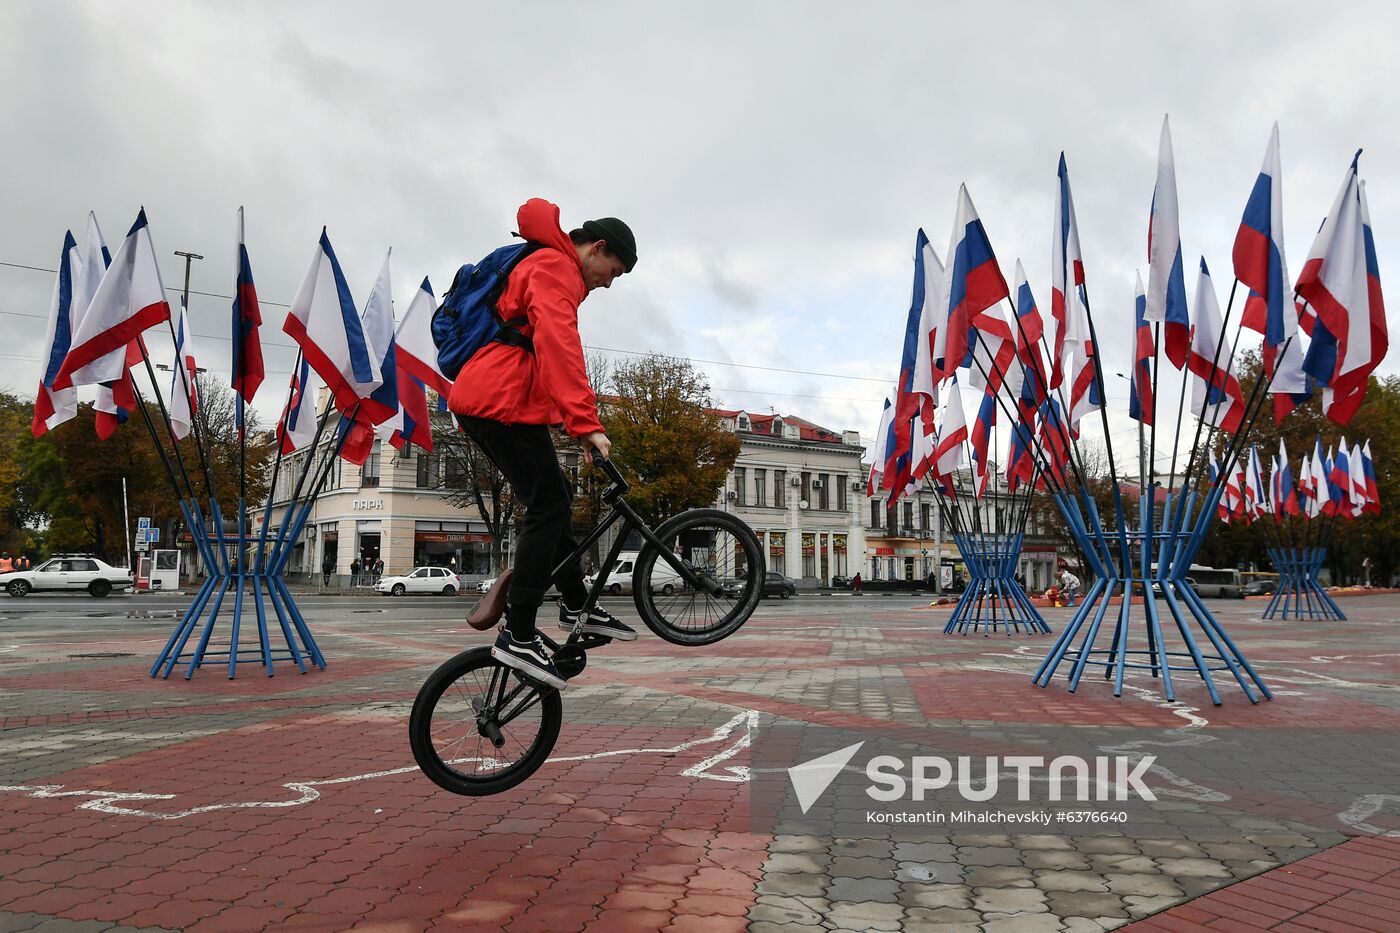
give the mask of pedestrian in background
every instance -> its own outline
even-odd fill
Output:
[[[352,588],[357,587],[360,583],[360,579],[362,567],[359,559],[355,558],[350,565],[350,575],[351,579],[350,584]]]
[[[384,563],[382,559],[376,555],[373,564],[371,585],[377,585],[382,577],[384,569]]]
[[[861,596],[863,593],[863,582],[861,574],[857,572],[852,579],[851,582],[852,591],[854,596]]]
[[[330,582],[335,570],[335,562],[331,556],[327,554],[324,559],[322,564],[323,582],[323,586],[329,586]]]

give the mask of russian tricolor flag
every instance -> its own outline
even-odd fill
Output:
[[[1362,511],[1373,514],[1380,514],[1380,502],[1377,479],[1368,439],[1363,446],[1361,452],[1362,473],[1365,485],[1365,495],[1366,503]]]
[[[997,410],[995,390],[985,391],[970,433],[973,456],[976,465],[977,483],[976,495],[979,497],[984,493],[990,472],[987,453],[991,434],[995,427]]]
[[[251,403],[258,388],[264,379],[264,365],[258,331],[261,324],[260,309],[244,236],[244,209],[239,207],[237,222],[237,256],[236,287],[232,310],[232,387],[246,403]],[[241,408],[237,410],[241,428]]]
[[[433,448],[432,435],[426,392],[429,387],[437,393],[441,404],[450,392],[451,382],[437,368],[436,353],[431,334],[431,318],[435,308],[435,300],[429,280],[425,277],[395,331],[396,365],[402,423],[389,441],[397,449],[401,449],[408,442],[430,452]]]
[[[929,306],[940,292],[942,265],[932,248],[924,231],[920,228],[916,233],[912,290],[901,349],[901,357],[892,417],[893,443],[885,452],[884,484],[893,491],[892,500],[896,501],[912,476],[914,418],[922,412],[924,421],[931,418],[937,372],[932,363],[931,341],[940,328],[941,310]]]
[[[169,393],[168,413],[174,435],[182,439],[189,435],[193,421],[199,410],[199,404],[196,378],[197,367],[185,303],[182,296],[175,337],[175,361],[172,367],[172,382]]]
[[[974,321],[988,308],[1009,296],[1008,287],[1000,271],[991,245],[966,188],[964,184],[959,188],[958,203],[947,258],[946,288],[947,314],[946,326],[935,337],[934,365],[944,376],[951,376],[957,368],[969,365],[977,337]]]
[[[1189,352],[1190,329],[1180,233],[1179,212],[1173,153],[1168,120],[1164,117],[1160,142],[1156,184],[1154,191],[1148,237],[1149,259],[1149,278],[1144,318],[1148,321],[1162,324],[1163,349],[1174,368],[1183,369]]]

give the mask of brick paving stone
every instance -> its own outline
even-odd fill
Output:
[[[901,929],[905,931],[952,931],[965,929],[974,933],[980,933],[981,915],[973,910],[947,907],[925,908],[915,907],[907,910]]]
[[[1007,916],[997,916],[985,917],[982,926],[983,933],[1057,933],[1065,928],[1062,920],[1049,914]]]
[[[983,888],[974,890],[973,908],[986,914],[1012,914],[1045,912],[1047,908],[1046,893],[1035,889],[1007,889]]]
[[[857,878],[874,878],[887,879],[893,877],[898,866],[887,857],[854,857],[838,856],[832,859],[826,870],[832,877]]]
[[[765,874],[763,880],[757,884],[756,889],[760,894],[773,894],[785,896],[822,896],[825,892],[829,881],[824,874],[812,873],[779,873],[770,871]]]
[[[763,922],[775,924],[820,925],[824,915],[829,909],[828,902],[823,898],[808,898],[784,897],[773,895],[761,895],[748,911],[747,916],[751,922]]]
[[[1090,866],[1089,858],[1080,852],[1073,850],[1033,850],[1023,852],[1022,861],[1027,868],[1034,869],[1056,869],[1087,870]]]
[[[900,862],[951,862],[956,860],[957,848],[951,844],[943,843],[921,842],[923,843],[897,843],[893,849],[893,857]]]
[[[839,902],[833,901],[826,919],[834,928],[855,931],[899,931],[904,912],[903,908],[896,904],[867,902],[863,903]]]
[[[1092,892],[1107,892],[1109,888],[1103,875],[1098,872],[1070,870],[1036,870],[1032,877],[1033,884],[1041,890],[1048,891],[1075,892],[1079,891]]]
[[[993,846],[984,847],[971,846],[958,848],[957,855],[958,861],[965,866],[978,865],[992,866],[1001,865],[1019,865],[1021,857],[1019,851],[1011,847]]]
[[[826,898],[834,903],[839,901],[896,903],[900,895],[900,881],[891,879],[857,878],[833,877],[826,890]]]

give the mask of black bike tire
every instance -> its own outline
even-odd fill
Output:
[[[509,790],[529,778],[547,759],[557,740],[562,722],[562,704],[558,690],[540,687],[541,728],[527,754],[514,765],[490,777],[474,778],[454,770],[441,760],[431,740],[431,716],[438,701],[452,683],[472,670],[500,664],[492,658],[490,646],[482,646],[459,653],[436,669],[419,690],[409,720],[410,745],[415,759],[423,773],[438,786],[453,793],[470,796],[488,796]]]
[[[669,540],[687,527],[695,525],[716,525],[731,531],[741,543],[747,555],[754,584],[743,603],[736,607],[721,624],[699,633],[679,628],[671,624],[658,609],[649,583],[652,570],[661,552],[649,542],[644,544],[637,558],[633,579],[634,602],[640,616],[649,629],[662,639],[677,645],[694,646],[713,644],[731,635],[746,623],[756,609],[761,593],[766,568],[760,543],[748,525],[731,513],[713,509],[694,509],[673,517],[657,529],[656,536],[663,541]]]

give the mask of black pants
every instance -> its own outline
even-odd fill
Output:
[[[508,595],[507,628],[517,640],[535,637],[535,615],[551,582],[557,585],[567,605],[581,608],[587,597],[581,566],[576,560],[554,577],[554,570],[577,547],[572,524],[573,490],[560,465],[548,427],[541,425],[509,425],[487,419],[458,416],[459,423],[507,479],[516,498],[523,504],[525,512],[517,542],[512,578]]]

